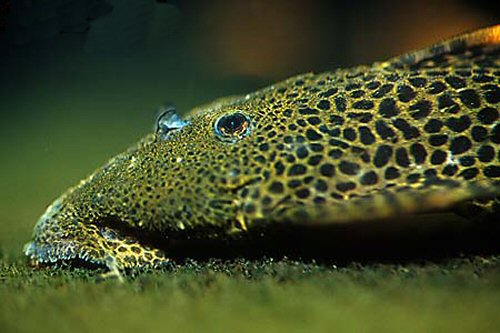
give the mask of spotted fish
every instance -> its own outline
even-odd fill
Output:
[[[376,221],[426,212],[455,211],[459,206],[490,213],[499,211],[500,183],[500,24],[453,38],[424,49],[368,66],[361,66],[318,74],[310,73],[296,76],[247,95],[224,98],[195,109],[183,120],[171,105],[163,108],[154,131],[130,149],[116,157],[54,201],[36,223],[32,240],[25,247],[25,253],[35,265],[78,260],[120,271],[135,268],[159,268],[170,261],[161,244],[180,239],[226,239],[245,236],[256,230],[264,230],[275,225],[298,225],[307,226]]]

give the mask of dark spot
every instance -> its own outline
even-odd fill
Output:
[[[373,114],[369,112],[350,112],[346,115],[351,119],[355,119],[363,123],[367,123],[371,121],[373,117]]]
[[[336,200],[342,200],[344,199],[343,195],[340,194],[336,192],[332,192],[330,195],[330,197]]]
[[[474,89],[467,89],[459,92],[459,97],[463,104],[470,108],[478,108],[481,104],[479,96]]]
[[[469,167],[475,164],[475,158],[472,156],[464,156],[459,158],[459,162],[462,166],[467,167]]]
[[[328,189],[327,183],[324,181],[320,179],[318,179],[315,184],[315,189],[320,192],[326,192]]]
[[[349,175],[356,175],[359,171],[359,165],[355,163],[347,161],[341,161],[339,165],[339,170],[343,173]]]
[[[420,174],[416,173],[412,173],[406,177],[406,181],[411,184],[417,183],[419,180],[421,176]]]
[[[394,167],[390,166],[385,170],[385,174],[384,176],[386,180],[392,180],[400,177],[400,173],[398,169]]]
[[[375,167],[380,168],[386,165],[389,161],[392,155],[393,151],[392,147],[388,145],[382,145],[377,148],[373,161]]]
[[[421,119],[426,117],[430,114],[432,105],[430,101],[425,100],[421,100],[411,106],[410,107],[410,114],[415,120]]]
[[[452,88],[457,89],[462,88],[466,86],[466,84],[465,80],[457,76],[449,76],[445,78],[445,80]]]
[[[328,134],[333,137],[339,137],[340,135],[340,128],[336,127],[337,128],[333,128],[328,131]],[[321,126],[323,126],[322,124],[320,127],[321,130]]]
[[[391,98],[385,98],[387,99],[383,99],[379,105],[379,107],[378,111],[380,115],[386,118],[390,118],[395,116],[399,114],[399,111],[396,105],[396,102]]]
[[[303,119],[299,119],[295,122],[301,127],[306,127],[307,125],[306,121]]]
[[[474,168],[469,168],[464,170],[460,172],[458,176],[460,176],[467,180],[473,179],[474,178],[479,174],[479,170],[478,169],[473,167]]]
[[[299,108],[299,113],[303,115],[315,115],[320,113],[315,109],[313,109],[308,107],[304,107],[306,108]]]
[[[283,116],[290,117],[291,117],[293,112],[291,109],[286,109],[287,110],[284,110],[283,114],[285,115]]]
[[[410,164],[409,157],[406,149],[402,147],[401,147],[397,149],[395,154],[396,158],[396,162],[399,166],[407,168]]]
[[[428,140],[430,145],[435,146],[435,147],[440,146],[446,143],[448,139],[448,136],[443,134],[438,134],[436,135],[431,135]]]
[[[443,82],[437,81],[433,82],[432,82],[429,88],[428,92],[431,94],[438,94],[446,90],[446,86]]]
[[[332,164],[328,163],[326,163],[321,165],[320,170],[321,175],[325,176],[326,177],[333,177],[335,174],[335,168]]]
[[[310,193],[309,189],[305,188],[304,189],[300,189],[295,192],[296,196],[299,198],[303,199],[307,198],[310,194]]]
[[[458,168],[457,166],[452,164],[448,164],[443,168],[442,173],[444,175],[451,176],[455,175],[458,170]]]
[[[269,144],[267,143],[263,143],[259,145],[259,150],[265,152],[269,150]]]
[[[263,206],[267,206],[271,205],[272,201],[272,198],[268,196],[264,196],[261,200]]]
[[[442,164],[446,161],[447,157],[447,155],[444,151],[440,150],[437,150],[432,153],[431,158],[430,160],[433,165],[437,165]]]
[[[493,147],[489,145],[482,145],[478,150],[477,155],[480,161],[483,162],[490,162],[494,159],[495,155],[495,151]]]
[[[327,100],[321,100],[317,105],[318,108],[322,110],[329,110],[330,108],[330,102]]]
[[[377,183],[378,181],[378,176],[374,171],[370,171],[366,173],[360,178],[360,183],[363,185],[373,185]]]
[[[392,73],[386,76],[386,77],[388,81],[395,82],[399,80],[400,78],[400,76],[399,75],[395,73]]]
[[[334,125],[342,125],[344,123],[344,119],[342,117],[335,115],[331,115],[329,119],[330,123]]]
[[[249,214],[251,214],[255,212],[256,208],[254,204],[250,202],[251,203],[246,203],[244,206],[244,211]]]
[[[264,164],[266,161],[265,157],[261,155],[259,155],[255,157],[255,161],[261,164]]]
[[[304,165],[300,164],[294,164],[289,168],[288,173],[289,176],[302,175],[306,173],[307,169]]]
[[[493,166],[488,166],[484,168],[483,172],[486,177],[492,178],[496,178],[500,177],[500,166],[492,165]]]
[[[326,201],[326,199],[322,197],[315,197],[313,200],[314,204],[324,204]]]
[[[345,182],[337,183],[336,186],[337,190],[341,192],[346,192],[352,190],[353,190],[356,188],[356,184],[353,182],[348,181],[350,182]]]
[[[375,142],[375,138],[371,131],[369,127],[364,126],[360,126],[358,129],[361,142],[366,145],[370,145],[374,143]]]
[[[373,101],[369,100],[363,100],[353,103],[353,108],[358,109],[369,110],[373,108],[374,106],[374,105]]]
[[[453,131],[459,133],[465,131],[471,124],[470,118],[466,115],[464,115],[460,117],[451,117],[447,119],[445,123],[447,127],[448,127]]]
[[[436,178],[437,176],[437,170],[435,169],[428,169],[424,171],[424,176],[428,179]]]
[[[307,129],[306,134],[307,139],[312,141],[316,141],[321,139],[323,136],[319,133],[312,129]]]
[[[319,164],[323,158],[321,155],[312,155],[308,160],[307,164],[311,166],[315,166]]]
[[[347,128],[343,130],[343,137],[346,139],[350,141],[355,141],[357,136],[355,130],[351,128]]]
[[[296,154],[299,159],[303,159],[307,157],[308,155],[308,151],[306,147],[305,146],[301,146],[296,149]]]
[[[357,83],[350,83],[346,85],[345,89],[348,91],[356,90],[357,89],[361,88],[361,85]]]
[[[487,108],[484,108],[478,112],[477,117],[480,122],[484,124],[491,124],[495,122],[499,117],[499,113],[496,109],[489,107],[485,107]]]
[[[377,133],[381,138],[385,140],[388,139],[396,139],[396,134],[392,128],[388,126],[386,122],[383,120],[377,120],[375,123],[375,128]]]
[[[471,148],[471,141],[465,136],[459,136],[457,137],[452,139],[450,145],[450,150],[452,154],[461,154],[467,151]]]
[[[372,97],[377,98],[381,98],[386,95],[386,94],[392,90],[393,86],[392,84],[384,84],[372,94]]]
[[[307,120],[308,123],[314,126],[315,125],[317,125],[321,123],[321,122],[320,118],[319,118],[315,116],[311,117],[308,117]]]
[[[335,135],[332,133],[337,129],[334,129],[330,130],[327,125],[323,124],[321,124],[318,128],[321,133],[327,133],[331,135]]]
[[[295,180],[290,180],[287,184],[288,187],[294,189],[292,188],[296,188],[300,186],[301,185],[301,181],[297,179],[293,179]]]
[[[400,85],[402,86],[398,86],[397,91],[398,97],[401,102],[408,102],[415,98],[416,94],[416,93],[410,86],[406,85]]]
[[[435,119],[430,119],[426,124],[424,127],[424,130],[428,133],[436,133],[440,131],[443,125],[442,121]]]
[[[353,98],[359,98],[363,96],[364,96],[365,92],[362,90],[356,90],[352,92],[351,91],[350,96]]]
[[[500,89],[497,85],[489,84],[482,87],[486,101],[491,104],[495,104],[500,102]]]
[[[319,94],[320,97],[326,97],[326,98],[331,96],[338,92],[338,89],[336,88],[331,88],[326,91]]]
[[[337,111],[342,112],[346,111],[347,103],[345,99],[346,98],[340,97],[336,97],[335,100],[334,100]]]
[[[343,154],[342,150],[335,148],[336,149],[331,149],[327,155],[333,159],[339,159]]]
[[[303,180],[305,184],[308,184],[312,182],[315,178],[316,177],[310,176],[306,176]]]
[[[395,127],[402,132],[404,138],[408,140],[419,137],[420,133],[416,127],[412,126],[405,120],[401,118],[398,118],[392,121],[392,122]]]
[[[427,152],[425,148],[422,144],[418,143],[415,143],[410,146],[410,152],[413,157],[416,164],[422,164],[424,163],[427,156]]]
[[[427,85],[427,80],[424,78],[420,77],[416,77],[414,78],[410,78],[409,81],[411,85],[417,88],[420,88],[425,87],[426,83]]]
[[[310,150],[314,152],[319,152],[323,151],[323,145],[319,143],[311,143],[309,146]]]
[[[493,81],[495,79],[491,76],[487,75],[483,73],[479,73],[481,74],[475,75],[472,78],[474,82],[481,83],[485,83]]]
[[[457,113],[460,109],[459,105],[447,94],[444,94],[438,97],[438,109],[449,113],[453,113],[453,114]]]
[[[376,81],[371,81],[366,84],[366,87],[371,90],[377,89],[380,85],[380,82]]]
[[[276,173],[277,175],[281,175],[283,174],[285,170],[285,166],[284,165],[281,161],[277,161],[274,166],[275,166]]]
[[[474,126],[471,130],[471,135],[474,141],[476,142],[480,142],[485,141],[488,137],[488,132],[484,127],[480,126]]]

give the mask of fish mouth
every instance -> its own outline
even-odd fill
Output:
[[[35,227],[35,233],[32,241],[25,245],[24,252],[37,266],[60,264],[74,267],[101,268],[108,266],[101,260],[97,260],[93,252],[82,249],[81,244],[66,227],[90,226],[104,242],[113,243],[135,244],[141,248],[158,251],[169,259],[164,262],[170,265],[172,261],[181,261],[188,258],[206,260],[216,258],[229,259],[238,257],[253,258],[262,258],[263,256],[321,260],[340,262],[361,261],[373,258],[374,261],[389,260],[411,257],[420,259],[444,255],[468,253],[500,253],[500,226],[495,220],[473,223],[457,216],[440,214],[413,216],[416,221],[390,221],[339,225],[326,227],[302,226],[267,222],[263,228],[254,225],[247,232],[230,235],[224,229],[213,227],[198,227],[194,229],[163,232],[134,227],[122,217],[115,215],[106,215],[87,222],[59,224],[64,215],[65,204],[63,197],[54,201],[40,218]],[[249,179],[233,190],[236,193],[255,183],[256,179]],[[53,231],[55,227],[59,228],[59,233]],[[206,235],[218,235],[211,238]]]
[[[167,235],[130,227],[116,216],[104,217],[93,223],[105,241],[114,242],[118,241],[130,244],[136,244],[144,248],[157,250],[169,257],[167,262],[157,268],[167,268],[174,263],[181,263],[187,260],[199,260],[203,261],[218,259],[229,260],[241,257],[252,260],[265,257],[276,258],[286,257],[299,260],[312,260],[325,263],[348,264],[353,261],[362,262],[394,262],[418,260],[441,260],[458,255],[495,254],[500,253],[500,226],[496,223],[472,223],[451,214],[435,214],[423,216],[416,216],[414,221],[407,221],[403,224],[390,221],[380,224],[368,223],[315,227],[284,225],[270,225],[266,230],[250,231],[243,237],[207,238],[184,235]],[[57,265],[81,268],[98,269],[107,268],[106,263],[95,259],[92,254],[81,250],[74,240],[65,240],[55,243],[39,242],[35,240],[25,245],[24,253],[31,258],[36,266],[52,266]],[[209,231],[200,231],[200,235]]]

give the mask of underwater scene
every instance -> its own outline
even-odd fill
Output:
[[[498,331],[500,303],[500,6],[490,1],[451,0],[395,1],[217,0],[0,0],[0,146],[3,156],[0,171],[0,332],[172,331],[199,332],[429,331],[490,332]]]

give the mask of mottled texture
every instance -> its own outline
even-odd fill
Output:
[[[78,259],[116,269],[160,266],[168,262],[168,255],[162,252],[165,243],[175,239],[243,237],[251,231],[265,231],[268,226],[287,223],[311,225],[373,221],[416,213],[452,210],[475,216],[498,211],[500,161],[500,60],[499,55],[500,25],[438,44],[428,49],[383,62],[325,73],[300,75],[245,96],[225,98],[193,110],[185,121],[162,121],[159,132],[148,135],[136,146],[116,157],[57,200],[40,219],[35,228],[34,237],[24,250],[34,263],[48,263]]]

